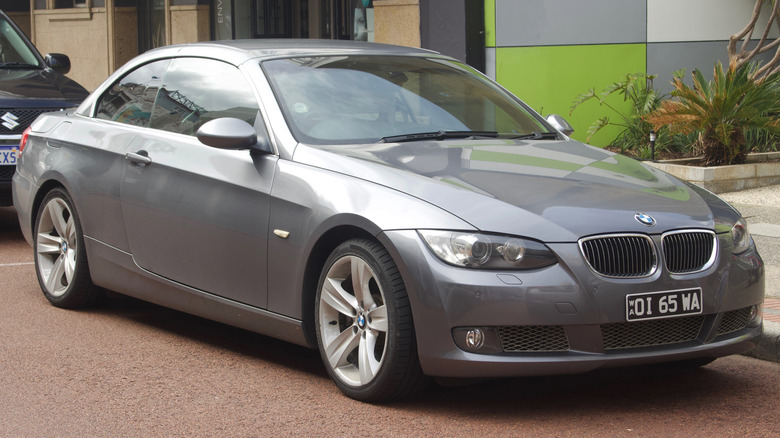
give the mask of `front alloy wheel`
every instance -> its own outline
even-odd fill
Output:
[[[418,361],[410,308],[404,285],[396,266],[387,252],[380,244],[372,241],[355,239],[344,243],[335,250],[327,261],[319,282],[315,314],[318,343],[323,361],[331,378],[346,395],[361,401],[385,401],[405,396],[419,389],[425,381]]]

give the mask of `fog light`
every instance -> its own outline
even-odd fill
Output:
[[[461,327],[453,329],[453,338],[459,349],[472,353],[487,354],[496,354],[502,352],[501,344],[496,327]]]
[[[751,307],[750,318],[748,324],[749,327],[757,327],[761,325],[763,317],[762,305],[756,305]]]
[[[470,349],[475,350],[480,348],[484,345],[485,337],[484,333],[478,328],[469,329],[466,333],[466,346]]]

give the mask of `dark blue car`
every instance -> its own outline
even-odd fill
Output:
[[[0,10],[0,206],[8,206],[12,204],[11,193],[11,180],[16,168],[16,159],[19,142],[25,129],[42,113],[60,110],[77,106],[88,94],[84,88],[74,81],[64,76],[70,69],[70,59],[64,54],[48,54],[43,57],[25,35],[7,15]]]

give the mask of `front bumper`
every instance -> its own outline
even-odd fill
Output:
[[[380,237],[394,257],[404,278],[412,307],[421,364],[426,375],[445,377],[487,377],[576,374],[604,367],[643,364],[701,358],[711,358],[741,353],[754,347],[761,334],[760,320],[751,315],[763,301],[764,291],[763,263],[754,248],[737,257],[720,248],[717,262],[705,271],[687,275],[671,275],[660,269],[651,277],[640,279],[609,279],[597,276],[585,264],[576,244],[559,244],[549,245],[559,258],[559,263],[547,268],[531,271],[488,271],[461,269],[444,264],[432,255],[415,231],[390,231]],[[626,294],[686,289],[702,288],[702,315],[626,323]],[[455,338],[471,327],[500,333],[497,337],[498,349],[485,354],[468,351],[462,340]],[[532,339],[519,348],[506,349],[506,329]]]

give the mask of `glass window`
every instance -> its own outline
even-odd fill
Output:
[[[163,0],[139,0],[137,4],[138,34],[138,44],[139,54],[151,49],[166,45],[166,2]],[[229,1],[223,1],[219,4],[229,4]]]
[[[384,137],[428,132],[451,131],[490,131],[508,137],[548,131],[543,122],[516,99],[463,64],[445,60],[410,57],[346,56],[332,56],[265,61],[262,66],[270,81],[293,133],[299,141],[314,144],[342,144],[375,142]]]
[[[257,35],[266,38],[287,38],[292,37],[292,8],[293,4],[288,0],[255,0],[256,20],[255,26]]]
[[[35,67],[39,67],[39,63],[38,59],[24,40],[9,22],[4,19],[0,19],[0,63],[5,64],[14,64],[31,66]]]
[[[374,10],[372,0],[357,0],[354,2],[353,15],[353,40],[374,42]]]
[[[84,7],[93,7],[91,6],[100,7],[104,7],[104,1],[100,0],[62,0],[55,0],[53,5],[55,9],[65,8]]]
[[[254,126],[259,116],[259,107],[251,87],[238,69],[232,65],[218,61],[198,58],[180,58],[172,61],[165,76],[163,84],[159,91],[152,116],[151,127],[189,135],[194,135],[199,127],[207,121],[223,117],[231,117],[241,119]]]
[[[141,66],[123,77],[117,82],[99,99],[97,107],[97,118],[111,120],[132,125],[148,127],[155,98],[160,87],[165,70],[170,61],[162,60]]]

